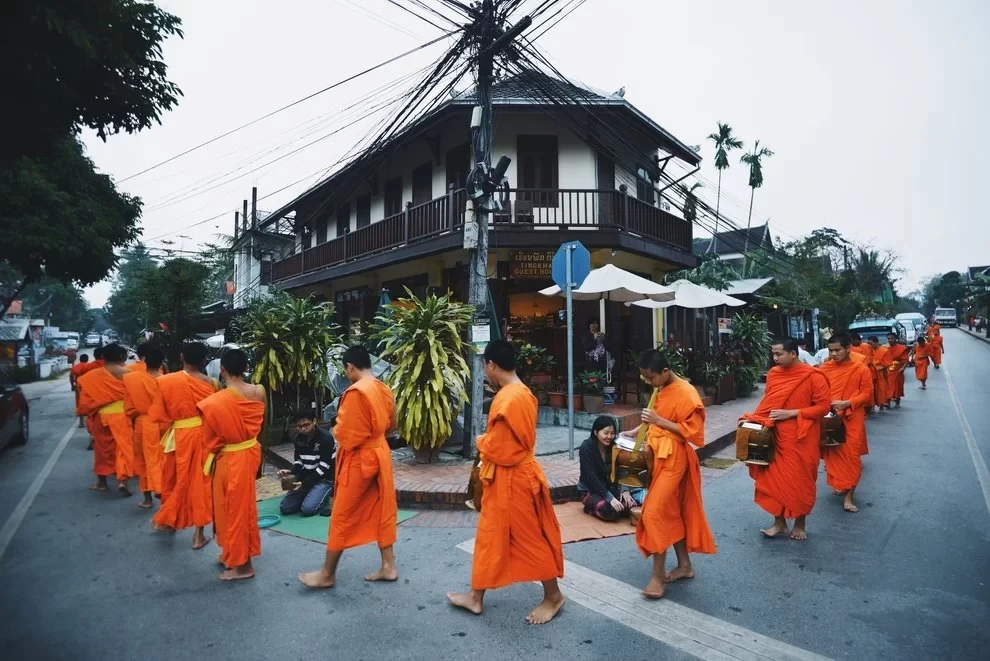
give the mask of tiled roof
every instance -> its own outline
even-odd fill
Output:
[[[716,250],[717,254],[721,255],[739,253],[743,252],[746,242],[747,229],[743,228],[725,232],[719,232]],[[751,249],[764,245],[764,236],[772,249],[772,244],[767,225],[763,224],[749,229],[749,240],[748,244]],[[709,252],[711,239],[696,239],[693,243],[693,251],[695,255],[702,255]]]
[[[25,339],[29,328],[29,320],[11,320],[0,322],[0,341],[9,342],[19,341]]]

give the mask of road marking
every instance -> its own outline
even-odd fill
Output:
[[[968,419],[965,414],[953,383],[948,365],[943,363],[950,394],[974,465],[988,511],[990,513],[990,472],[980,451]]]
[[[0,561],[30,507],[63,451],[78,428],[78,422],[74,416],[71,426],[30,486],[0,531]]]
[[[568,599],[652,638],[700,659],[720,661],[828,661],[827,657],[815,654],[686,607],[669,600],[647,601],[642,598],[639,589],[569,561],[565,561],[565,578],[559,582]],[[474,538],[457,545],[463,551],[474,553]]]

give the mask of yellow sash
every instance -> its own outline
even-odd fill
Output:
[[[107,405],[99,409],[99,413],[104,415],[117,414],[123,414],[125,411],[123,400],[118,400]]]
[[[224,445],[221,451],[224,453],[244,451],[253,448],[257,443],[257,438],[252,438],[240,443]],[[209,453],[203,469],[204,475],[208,476],[212,474],[213,467],[216,453]]]
[[[170,453],[175,451],[175,429],[187,429],[202,426],[202,417],[196,416],[190,418],[182,419],[174,421],[170,427],[163,436],[161,440],[161,444],[163,448],[164,453]]]

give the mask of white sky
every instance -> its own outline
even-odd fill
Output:
[[[688,145],[703,144],[703,177],[715,182],[712,147],[704,138],[723,120],[750,146],[755,138],[777,153],[765,163],[765,186],[756,192],[753,224],[770,218],[772,233],[787,240],[827,225],[853,240],[895,250],[905,271],[898,290],[908,292],[931,273],[990,263],[990,196],[985,191],[990,172],[985,124],[990,112],[990,3],[980,0],[840,0],[826,3],[720,0],[670,2],[666,0],[590,0],[537,42],[566,76],[611,92],[625,86],[627,99]],[[170,78],[185,91],[177,109],[164,117],[163,125],[137,135],[112,137],[106,144],[90,134],[85,141],[96,164],[118,181],[177,153],[437,36],[440,32],[383,0],[293,0],[281,3],[258,0],[172,0],[158,3],[183,19],[185,39],[168,41],[165,52]],[[353,116],[341,113],[361,97],[430,63],[445,47],[443,42],[146,174],[120,183],[120,188],[145,200],[144,241],[157,248],[167,239],[186,251],[219,232],[231,233],[234,211],[256,185],[260,196],[299,182],[259,203],[260,209],[274,209],[317,180],[316,174],[338,160],[368,130],[368,121],[340,130]],[[747,174],[734,152],[723,182],[722,213],[744,225],[749,198]],[[111,286],[106,281],[86,290],[91,305],[103,306]],[[341,131],[291,156],[285,154],[335,130]],[[703,195],[714,202],[714,183]],[[377,99],[387,100],[411,83]]]

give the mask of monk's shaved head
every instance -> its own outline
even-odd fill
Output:
[[[197,342],[187,342],[183,344],[181,349],[182,359],[184,363],[198,367],[203,365],[207,356],[207,349],[204,343]]]
[[[839,331],[832,335],[827,342],[829,344],[838,344],[847,349],[851,344],[851,338],[849,334],[843,331]]]
[[[488,344],[485,349],[483,358],[486,363],[492,363],[501,369],[510,372],[514,371],[516,366],[515,361],[515,352],[512,346],[508,341],[502,340],[496,340]]]
[[[160,368],[164,360],[164,354],[158,347],[147,344],[140,345],[144,348],[143,357],[148,369],[152,370],[156,370]]]
[[[793,353],[797,356],[799,349],[799,342],[795,338],[789,337],[785,337],[774,341],[773,346],[780,346],[784,352]],[[808,343],[803,340],[804,345]]]
[[[341,361],[345,368],[349,365],[353,366],[356,370],[367,370],[371,369],[371,359],[370,354],[364,346],[360,345],[354,345],[347,348],[342,354]]]
[[[127,352],[123,347],[118,344],[109,344],[103,348],[103,357],[106,362],[119,363],[126,361],[127,357]]]

